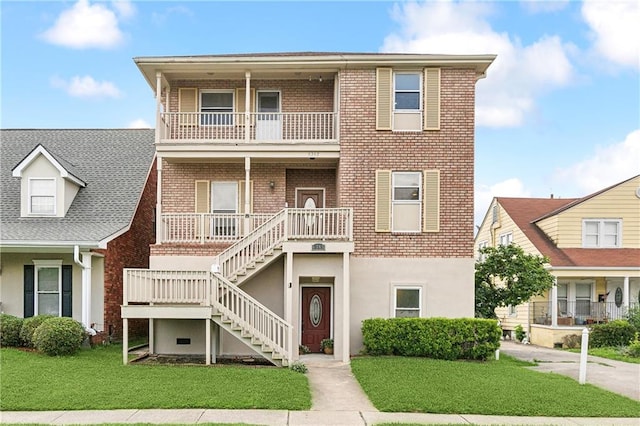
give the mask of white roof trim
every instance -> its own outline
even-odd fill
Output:
[[[32,150],[30,154],[26,157],[13,169],[12,174],[13,177],[22,177],[22,171],[32,163],[36,159],[38,155],[42,155],[60,172],[60,176],[72,182],[81,187],[86,187],[87,184],[67,171],[40,143],[36,148]]]

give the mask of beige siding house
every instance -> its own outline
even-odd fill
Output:
[[[298,358],[299,344],[320,353],[322,339],[334,339],[334,359],[345,361],[362,349],[361,323],[365,318],[404,316],[473,317],[473,191],[475,86],[495,57],[491,55],[460,56],[400,54],[280,53],[272,54],[134,58],[135,62],[155,94],[157,109],[156,145],[158,182],[156,214],[157,242],[151,247],[150,268],[125,270],[123,317],[126,332],[129,319],[149,318],[150,353],[205,355],[207,364],[219,358],[258,354],[280,366]]]
[[[640,305],[640,176],[636,176],[580,199],[505,198],[500,196],[494,199],[475,238],[476,249],[510,243],[519,245],[527,253],[546,256],[550,259],[549,269],[556,279],[556,284],[548,294],[521,305],[496,309],[504,330],[511,331],[520,324],[527,332],[531,343],[552,347],[561,344],[564,336],[578,333],[587,325],[623,318],[630,306]]]

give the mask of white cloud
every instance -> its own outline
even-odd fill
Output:
[[[557,170],[554,175],[554,180],[561,182],[566,181],[575,182],[585,195],[595,192],[636,175],[640,174],[640,128],[627,135],[624,141],[605,146],[597,147],[591,156],[586,159],[561,170]]]
[[[103,4],[89,4],[88,0],[79,0],[69,9],[65,10],[60,14],[53,27],[44,32],[41,36],[48,42],[54,44],[77,49],[92,48],[112,48],[118,45],[123,41],[124,37],[119,27],[116,13]],[[126,4],[129,2],[117,2],[113,5],[122,17],[133,13],[133,6]]]
[[[129,123],[128,128],[136,129],[147,128],[152,128],[152,127],[146,120],[139,118]]]
[[[521,2],[521,6],[526,10],[531,13],[551,13],[559,11],[564,9],[569,5],[569,0],[527,0]]]
[[[524,184],[517,178],[511,178],[504,181],[491,185],[480,185],[475,188],[475,197],[474,220],[476,225],[480,225],[487,211],[491,202],[494,197],[531,197],[531,194],[529,190],[525,189]]]
[[[93,77],[86,75],[88,76],[74,76],[68,81],[56,76],[51,79],[51,83],[53,87],[64,89],[70,96],[84,98],[118,98],[122,96],[121,91],[112,82],[104,81],[96,81]]]
[[[401,30],[386,37],[381,50],[388,52],[404,52],[446,54],[498,54],[497,58],[489,68],[487,78],[477,83],[476,122],[479,126],[498,127],[511,127],[521,125],[529,115],[535,112],[536,97],[548,90],[570,84],[574,71],[568,56],[576,48],[564,42],[557,36],[544,36],[530,45],[522,45],[521,41],[504,32],[495,32],[487,20],[493,11],[489,3],[461,2],[448,2],[406,3],[395,6],[391,17],[401,25]]]
[[[113,7],[119,15],[123,18],[132,18],[135,14],[135,8],[132,3],[128,0],[117,0],[112,3]]]
[[[168,18],[172,15],[176,15],[181,14],[190,17],[194,16],[192,11],[186,7],[182,5],[178,5],[167,8],[162,12],[152,12],[151,20],[156,24],[160,26],[164,25]]]
[[[635,0],[619,0],[615,1],[587,0],[582,5],[582,16],[591,29],[594,43],[593,47],[597,53],[615,64],[640,69],[640,4]]]

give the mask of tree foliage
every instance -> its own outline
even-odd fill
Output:
[[[541,256],[527,254],[518,246],[512,244],[495,247],[487,247],[480,250],[485,259],[476,263],[475,278],[475,309],[476,317],[487,318],[496,318],[495,309],[504,306],[520,304],[529,300],[532,296],[541,295],[552,287],[554,280],[553,276],[543,266],[548,262],[548,258]]]

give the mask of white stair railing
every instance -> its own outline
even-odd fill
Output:
[[[213,307],[222,315],[223,319],[228,319],[252,335],[264,348],[265,346],[272,351],[272,355],[279,355],[280,359],[290,360],[289,340],[291,335],[290,331],[292,326],[248,294],[230,282],[218,273],[212,273],[212,288],[213,292],[212,301]]]

